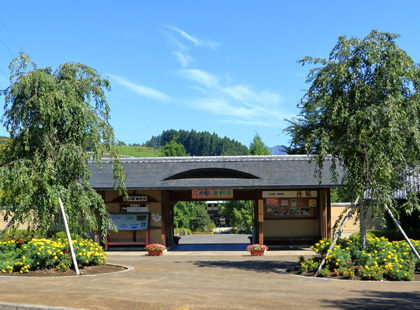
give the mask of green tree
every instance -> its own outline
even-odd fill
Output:
[[[161,156],[165,157],[178,156],[187,156],[187,154],[184,146],[183,145],[176,142],[177,138],[175,135],[170,142],[165,144],[160,150]]]
[[[221,212],[222,216],[227,217],[230,221],[231,226],[238,230],[239,232],[246,233],[251,233],[253,225],[254,206],[252,201],[228,201],[222,208]]]
[[[207,212],[205,202],[178,202],[174,207],[174,224],[175,228],[188,228],[195,232],[199,232],[206,231],[209,226],[211,222],[210,218]]]
[[[270,155],[270,152],[266,145],[263,142],[257,132],[253,140],[250,145],[249,151],[249,155]]]
[[[307,154],[316,154],[317,166],[321,174],[324,160],[330,156],[335,164],[343,164],[346,183],[354,198],[360,196],[359,211],[363,246],[367,245],[364,218],[369,207],[375,215],[382,214],[383,202],[392,207],[396,204],[390,191],[407,186],[408,176],[418,173],[420,154],[420,102],[419,97],[420,75],[419,66],[394,42],[398,35],[373,31],[363,39],[340,37],[337,44],[331,52],[328,59],[323,59],[307,57],[300,61],[303,65],[310,64],[318,66],[310,70],[307,81],[311,85],[298,106],[301,110],[299,117],[291,121],[288,131],[292,136],[292,145],[298,146],[304,143]],[[409,212],[418,207],[418,197],[412,192],[405,207]],[[364,199],[366,193],[370,199]]]
[[[120,188],[124,188],[123,168],[119,161],[114,134],[109,122],[109,109],[104,92],[109,89],[109,82],[101,77],[94,69],[79,63],[64,63],[54,73],[51,68],[39,68],[23,53],[9,65],[11,72],[10,79],[11,85],[2,93],[5,97],[5,108],[3,123],[10,135],[10,141],[0,155],[0,190],[3,194],[0,198],[0,206],[9,206],[5,210],[5,221],[13,216],[13,224],[27,223],[30,229],[35,229],[46,232],[57,224],[62,218],[59,205],[59,198],[63,201],[71,232],[86,233],[98,229],[98,218],[102,219],[102,236],[104,236],[110,223],[107,216],[106,207],[102,198],[89,184],[91,174],[88,165],[90,159],[100,166],[102,156],[105,151],[110,153],[114,162],[114,176],[116,183]],[[92,144],[91,154],[87,153],[83,145],[89,139]],[[28,65],[32,65],[32,70],[28,70]]]

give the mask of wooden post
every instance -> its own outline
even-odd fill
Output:
[[[170,207],[169,196],[169,192],[167,191],[162,191],[161,196],[161,222],[162,220],[161,227],[161,236],[162,244],[166,246],[168,246],[169,245],[167,241],[168,237],[168,221],[170,220],[168,217],[168,211]]]
[[[263,244],[264,244],[263,228],[264,214],[264,200],[258,200],[258,221],[259,227],[258,232],[258,243],[262,245]]]
[[[254,200],[253,202],[254,210],[254,216],[253,220],[254,224],[254,232],[253,234],[251,243],[258,243],[257,238],[258,240],[259,233],[259,229],[258,212],[258,200]]]
[[[331,190],[329,187],[326,192],[327,197],[326,202],[327,200],[327,238],[331,238],[332,237],[331,220]]]
[[[319,211],[319,216],[320,222],[319,224],[320,228],[320,232],[321,238],[327,238],[327,224],[326,207],[325,194],[323,189],[319,189],[321,190],[318,190],[318,199],[319,207],[318,205]]]
[[[62,214],[66,232],[68,240],[72,258],[75,269],[77,275],[80,275],[78,264],[73,247],[72,241],[68,226],[67,221],[67,220],[63,204],[60,196],[59,198],[59,202]]]
[[[334,247],[337,241],[340,237],[345,225],[350,217],[353,215],[353,210],[354,212],[355,206],[358,204],[359,198],[358,196],[351,209],[343,221],[343,222],[340,228],[335,236],[333,241],[329,248],[328,252],[322,260],[315,274],[316,275],[319,273],[325,263],[326,259],[329,255],[330,252]]]

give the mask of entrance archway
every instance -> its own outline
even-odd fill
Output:
[[[107,205],[109,213],[134,212],[144,210],[149,213],[150,227],[146,233],[139,231],[131,233],[127,232],[121,233],[122,242],[141,242],[145,240],[151,243],[162,243],[169,247],[174,244],[173,219],[173,203],[179,201],[193,201],[199,199],[196,192],[206,192],[217,191],[220,197],[220,192],[228,192],[232,195],[223,200],[253,200],[254,213],[255,243],[270,244],[311,244],[322,238],[331,236],[330,190],[335,184],[330,173],[331,161],[327,159],[324,164],[325,169],[320,180],[314,175],[315,165],[314,161],[310,162],[307,156],[296,155],[278,156],[178,157],[154,158],[133,158],[121,159],[126,175],[126,184],[130,200],[126,199],[114,189],[111,159],[103,159],[102,170],[91,164],[90,168],[92,173],[91,186],[101,193]],[[121,223],[122,227],[134,228],[126,223]],[[202,199],[212,199],[203,195]],[[117,234],[116,239],[121,238]]]
[[[221,201],[214,200],[210,201],[184,201],[170,204],[173,209],[174,239],[176,246],[175,251],[244,251],[252,239],[252,233],[254,225],[254,210],[253,201],[233,200],[223,200]]]

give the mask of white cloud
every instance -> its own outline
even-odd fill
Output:
[[[280,112],[283,101],[280,95],[274,92],[266,90],[258,91],[253,90],[250,86],[241,84],[225,86],[217,77],[205,71],[197,69],[181,70],[182,76],[196,83],[195,87],[199,89],[202,95],[190,100],[190,104],[191,108],[202,110],[223,117],[227,117],[229,122],[241,124],[246,124],[260,126],[279,127],[284,118],[289,118],[293,116]]]
[[[215,49],[221,44],[211,41],[198,39],[198,38],[185,32],[185,31],[177,27],[173,26],[166,26],[166,28],[170,29],[176,32],[180,35],[185,39],[193,43],[195,46],[200,47],[209,47]]]
[[[141,85],[135,84],[131,82],[126,79],[116,75],[108,74],[107,73],[108,76],[116,81],[120,84],[124,86],[142,96],[151,98],[160,101],[169,101],[171,98],[163,93],[157,90]]]
[[[214,76],[204,71],[197,69],[189,69],[181,71],[181,75],[204,86],[208,88],[211,88],[218,87],[219,82],[217,78]]]
[[[194,61],[194,59],[189,55],[188,54],[177,51],[176,50],[173,54],[176,56],[180,63],[181,63],[182,67],[188,67],[190,63]]]

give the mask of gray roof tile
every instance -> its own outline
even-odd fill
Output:
[[[321,184],[314,174],[315,168],[315,162],[309,163],[310,156],[302,155],[274,155],[272,156],[226,156],[204,157],[159,157],[137,158],[125,158],[121,159],[125,172],[127,189],[144,189],[179,190],[195,188],[231,188],[235,189],[258,188],[307,188],[328,187],[336,185],[332,180],[330,170],[331,160],[325,161]],[[196,169],[232,169],[259,177],[256,179],[234,178],[197,178],[169,180],[164,180],[176,174]],[[92,174],[90,185],[97,190],[108,190],[113,188],[112,159],[102,159],[102,170],[90,162],[90,167]]]

